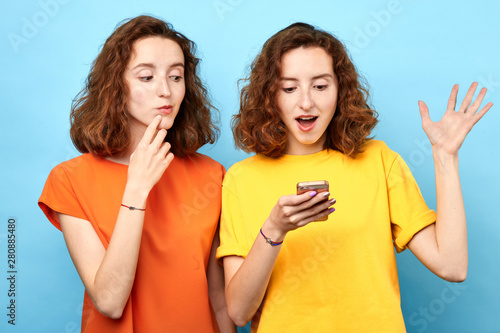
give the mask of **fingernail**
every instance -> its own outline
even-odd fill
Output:
[[[336,203],[336,199],[335,198],[331,200],[330,199],[330,204],[332,204]]]
[[[318,192],[314,191],[313,192],[312,191],[310,195],[312,196],[310,197],[314,197],[317,193]]]
[[[331,194],[329,192],[325,192],[324,194],[323,192],[323,197],[327,197]]]
[[[161,115],[157,115],[156,117],[157,119],[161,119],[162,118]]]
[[[330,211],[330,213],[333,213],[335,210],[335,208],[331,208]]]

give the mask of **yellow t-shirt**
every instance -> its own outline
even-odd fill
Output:
[[[404,250],[413,235],[436,220],[435,212],[428,208],[408,167],[399,155],[388,148],[383,142],[373,140],[365,145],[365,152],[352,159],[336,151],[326,150],[310,155],[285,155],[277,159],[256,155],[233,165],[227,173],[223,183],[221,229],[221,244],[217,252],[217,258],[233,255],[246,257],[256,237],[261,237],[259,230],[280,196],[296,193],[296,182],[316,180],[327,180],[330,186],[331,197],[336,198],[335,211],[327,221],[313,223],[288,233],[280,250],[268,287],[258,328],[252,328],[252,332],[406,332],[400,305],[399,287],[394,247],[399,252]]]

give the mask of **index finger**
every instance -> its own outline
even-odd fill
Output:
[[[147,128],[141,140],[141,142],[145,142],[146,144],[150,144],[152,141],[157,129],[159,124],[160,124],[162,117],[159,115],[157,115],[150,124]]]
[[[320,201],[324,200],[328,197],[329,193],[330,192],[323,192],[319,193],[315,191],[307,191],[307,192],[300,194],[291,196],[290,205],[298,206],[299,205],[306,202],[311,200],[316,197],[320,197]],[[328,194],[325,197],[324,194]]]
[[[297,206],[312,199],[316,195],[316,191],[310,191],[300,194],[292,194],[284,196],[281,196],[277,202],[283,206]]]

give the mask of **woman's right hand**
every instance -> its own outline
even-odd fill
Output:
[[[281,197],[271,211],[270,215],[263,225],[263,230],[273,241],[278,242],[283,240],[287,232],[297,229],[328,215],[332,213],[335,209],[330,207],[337,201],[334,199],[329,199],[330,192],[317,193],[314,191],[310,191],[299,195],[290,195]]]
[[[167,132],[165,129],[156,130],[161,121],[161,116],[156,116],[146,130],[141,140],[132,154],[130,160],[128,171],[127,185],[131,185],[136,189],[146,191],[146,195],[159,180],[175,156],[170,151],[171,146],[169,142],[164,142]]]
[[[280,251],[281,246],[269,246],[261,235],[256,235],[256,239],[246,258],[234,255],[224,257],[224,270],[226,285],[226,298],[227,310],[230,317],[238,326],[244,326],[257,313],[266,292],[274,266]],[[335,199],[329,199],[329,193],[318,193],[311,191],[298,195],[290,195],[281,197],[262,226],[262,232],[274,242],[280,242],[284,240],[287,232],[299,228],[330,214],[335,210],[329,208],[335,203]]]

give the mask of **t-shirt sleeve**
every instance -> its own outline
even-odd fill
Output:
[[[388,194],[392,233],[395,248],[397,252],[401,252],[407,248],[408,244],[414,235],[424,228],[436,221],[436,215],[434,211],[429,209],[423,198],[419,188],[408,166],[400,156],[397,154],[390,168],[387,178]]]
[[[225,176],[222,189],[222,203],[220,229],[220,245],[217,250],[216,257],[219,261],[222,257],[233,255],[245,257],[248,254],[249,250],[245,235],[245,230],[239,200],[234,187],[233,179],[229,170]]]
[[[46,216],[53,225],[61,231],[61,227],[55,213],[60,213],[87,220],[89,219],[84,212],[75,192],[70,178],[62,165],[58,165],[53,169],[49,175],[39,199],[38,204]]]

